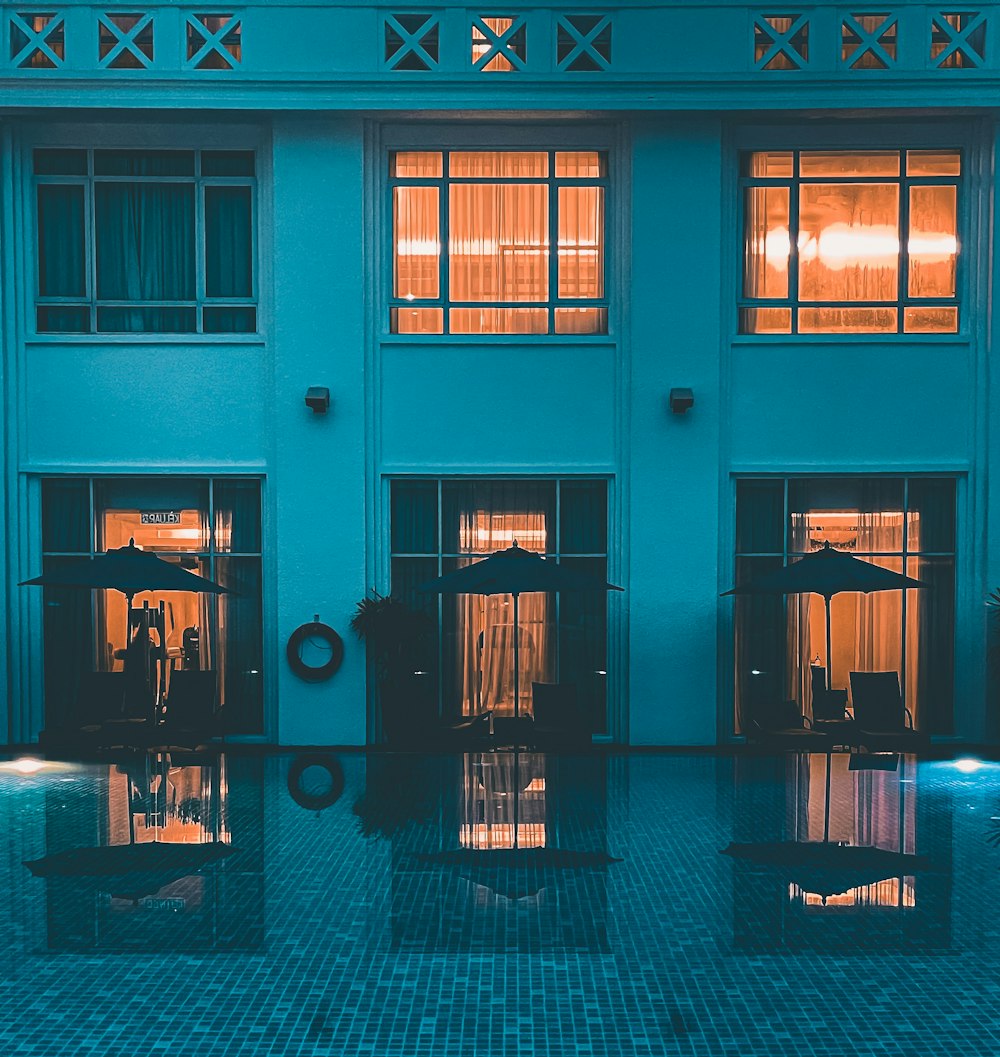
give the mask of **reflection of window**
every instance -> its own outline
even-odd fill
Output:
[[[462,792],[462,818],[459,836],[461,847],[487,850],[511,848],[538,848],[546,846],[545,775],[545,756],[533,753],[465,754]]]
[[[230,592],[220,596],[190,592],[144,592],[134,595],[133,608],[141,611],[147,603],[156,615],[142,649],[142,666],[149,671],[150,691],[168,700],[176,672],[215,672],[215,679],[200,681],[214,686],[229,732],[259,733],[263,730],[260,486],[254,479],[134,478],[52,478],[42,482],[43,570],[54,571],[63,563],[125,545],[133,538],[137,546],[223,585]],[[77,714],[86,682],[86,672],[125,673],[128,656],[128,687],[133,688],[136,655],[137,615],[129,613],[122,592],[45,588],[45,666],[46,724],[56,726]]]
[[[780,151],[745,153],[742,160],[744,266],[739,328],[742,333],[954,333],[959,327],[956,278],[958,250],[957,202],[961,155],[954,150],[885,150],[877,151]]]
[[[393,594],[433,613],[439,623],[438,668],[442,710],[446,715],[471,714],[491,708],[504,715],[514,712],[512,598],[507,595],[465,595],[436,597],[416,590],[424,582],[516,542],[520,547],[542,553],[566,565],[607,579],[607,483],[602,480],[396,480],[391,483],[391,579]],[[607,599],[605,593],[566,593],[558,595],[524,594],[519,599],[520,713],[531,712],[531,681],[574,683],[581,706],[599,734],[607,729],[606,680]]]
[[[607,304],[605,286],[605,228],[606,156],[594,151],[398,151],[391,158],[393,245],[390,329],[395,333],[444,333],[591,334],[607,332]]]
[[[37,216],[37,274],[36,325],[39,332],[82,333],[124,332],[225,333],[256,331],[254,236],[255,157],[251,151],[109,150],[38,149],[34,152]]]
[[[849,688],[850,671],[896,671],[917,728],[933,733],[949,733],[952,725],[954,609],[955,481],[941,478],[744,479],[737,482],[736,583],[745,583],[822,546],[828,540],[839,549],[928,583],[929,589],[836,595],[832,599],[832,688]],[[809,714],[812,697],[810,665],[827,666],[824,603],[817,595],[774,596],[744,595],[735,600],[737,729],[741,729],[742,716],[766,700],[795,699]]]

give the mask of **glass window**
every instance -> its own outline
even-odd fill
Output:
[[[36,328],[45,333],[216,333],[253,332],[257,330],[254,233],[254,154],[246,151],[104,150],[39,149],[34,152],[37,234]]]
[[[607,572],[607,482],[603,480],[396,480],[391,481],[392,594],[433,614],[438,624],[436,671],[442,711],[448,716],[469,715],[491,709],[504,716],[514,713],[512,607],[511,596],[432,596],[417,590],[422,583],[514,543],[606,580]],[[557,595],[525,594],[519,600],[519,639],[521,666],[519,713],[531,713],[531,681],[573,683],[595,734],[607,732],[607,593],[566,593]]]
[[[171,682],[177,671],[197,670],[215,673],[215,706],[221,708],[227,733],[263,733],[263,676],[260,482],[254,478],[53,478],[42,481],[43,568],[49,572],[65,562],[133,543],[142,549],[223,585],[228,592],[220,596],[180,591],[152,591],[135,594],[130,612],[124,595],[116,590],[92,591],[45,587],[45,688],[47,725],[58,726],[75,720],[120,718],[122,705],[138,716],[152,716],[154,706],[170,709]],[[99,700],[87,700],[90,674],[109,672],[121,691],[116,706],[105,689]]]
[[[606,155],[596,151],[399,151],[389,157],[393,240],[390,328],[393,333],[530,334],[594,334],[608,331],[605,268]]]
[[[743,275],[739,319],[741,333],[955,333],[959,326],[956,273],[958,260],[958,188],[962,155],[956,150],[747,152],[741,159],[743,227]]]
[[[832,658],[827,658],[825,606],[819,595],[735,595],[736,730],[753,709],[769,700],[793,699],[811,715],[813,668],[830,669],[830,686],[850,690],[850,671],[896,671],[916,728],[936,734],[952,733],[952,705],[955,586],[955,480],[950,478],[845,477],[839,478],[746,479],[737,481],[737,521],[736,584],[746,583],[831,543],[833,547],[927,583],[926,589],[833,595],[831,609]]]

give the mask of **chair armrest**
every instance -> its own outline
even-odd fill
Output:
[[[802,722],[801,726],[805,729],[814,729],[814,722],[803,714],[801,717]]]
[[[912,714],[908,707],[904,707],[904,726],[908,729],[912,730],[915,729]]]

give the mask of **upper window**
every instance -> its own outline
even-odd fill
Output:
[[[218,333],[253,332],[257,329],[254,264],[255,156],[249,151],[38,149],[34,153],[37,212],[37,277],[36,328],[43,333]]]
[[[739,309],[741,334],[955,333],[959,325],[956,279],[958,249],[957,200],[962,158],[957,150],[882,150],[878,151],[793,151],[749,152],[742,156],[741,175],[743,214],[743,282]]]
[[[606,155],[593,151],[398,151],[390,157],[393,245],[390,329],[393,333],[454,334],[606,334],[608,317],[605,281],[605,235]]]

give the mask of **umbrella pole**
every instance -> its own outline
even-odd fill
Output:
[[[828,844],[829,838],[830,817],[831,777],[832,754],[829,750],[826,755],[825,792],[824,833],[823,842]]]
[[[832,596],[828,595],[825,598],[826,620],[826,690],[832,689],[832,648],[831,644],[832,640],[831,627],[831,606]]]
[[[514,849],[518,849],[519,807],[520,790],[519,779],[519,754],[516,741],[515,740],[514,751],[514,762],[513,774],[514,778],[513,787],[513,794],[514,798],[513,807],[513,845]]]
[[[514,714],[515,720],[519,715],[519,626],[518,603],[519,599],[518,592],[513,593],[513,631],[514,645],[513,649],[514,669]]]

